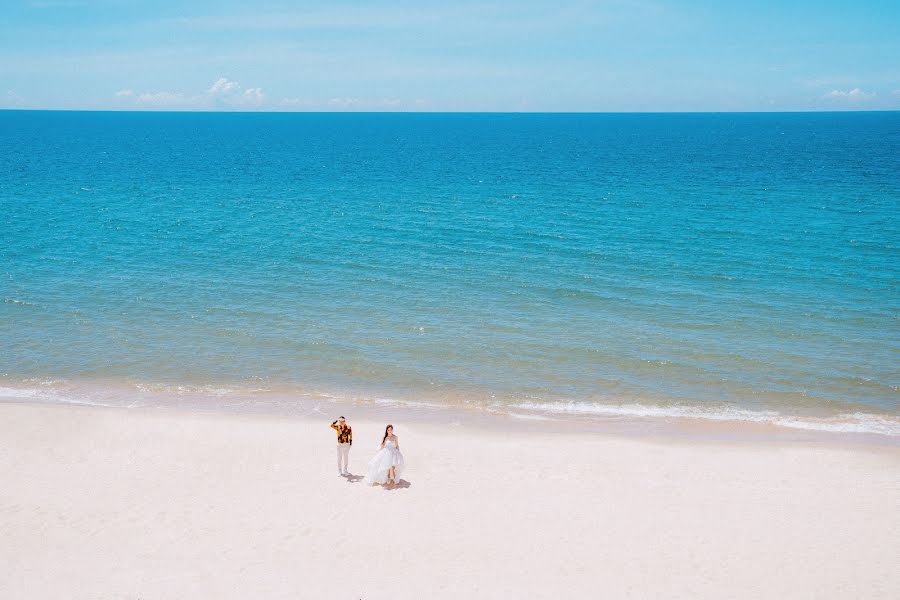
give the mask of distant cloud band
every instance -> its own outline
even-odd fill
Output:
[[[835,89],[825,94],[824,97],[830,99],[864,100],[875,98],[878,94],[874,92],[866,92],[859,88],[852,88],[854,89],[844,91]]]
[[[259,87],[243,89],[239,82],[220,77],[202,94],[190,96],[181,92],[171,91],[165,91],[137,93],[130,89],[123,89],[115,92],[114,97],[121,102],[126,102],[141,107],[161,109],[214,109],[218,108],[237,109],[251,109],[260,107],[266,99],[263,89]]]

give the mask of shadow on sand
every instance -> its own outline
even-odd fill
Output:
[[[406,489],[411,487],[411,483],[403,479],[393,484],[376,484],[372,487],[380,487],[385,490],[389,491],[399,489]],[[345,480],[349,483],[356,483],[363,480],[365,478],[360,475],[349,474],[344,476]]]
[[[386,490],[405,489],[411,487],[411,483],[402,479],[397,482],[393,484],[383,484],[381,487]]]

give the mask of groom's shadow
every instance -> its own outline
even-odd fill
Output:
[[[363,479],[363,476],[359,475],[349,474],[344,476],[344,477],[348,483],[355,483]]]

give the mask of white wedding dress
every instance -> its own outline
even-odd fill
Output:
[[[388,473],[392,466],[395,467],[395,474],[394,481],[398,483],[405,466],[405,461],[395,441],[390,440],[386,440],[384,445],[369,462],[367,475],[364,479],[365,483],[370,484],[385,484],[388,480]]]

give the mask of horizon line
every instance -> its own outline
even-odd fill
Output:
[[[144,114],[335,114],[393,114],[468,114],[551,115],[596,115],[605,114],[634,115],[645,114],[650,115],[673,114],[826,114],[859,113],[889,113],[900,112],[900,108],[887,109],[883,108],[862,109],[796,110],[675,110],[595,111],[516,111],[470,110],[425,111],[413,110],[361,110],[357,111],[299,110],[137,110],[106,108],[0,108],[0,112],[69,112]]]

